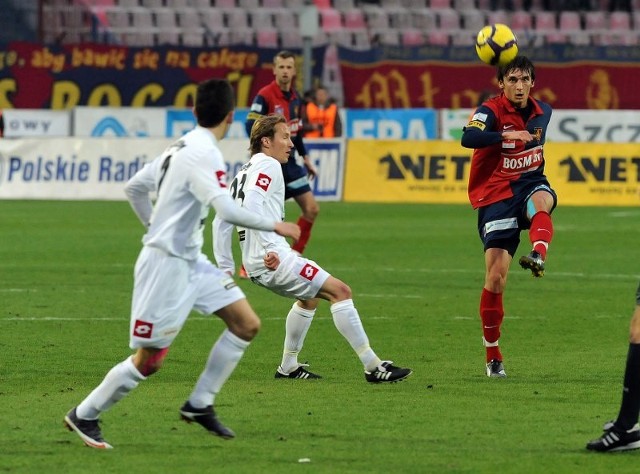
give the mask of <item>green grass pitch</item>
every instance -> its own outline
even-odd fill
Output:
[[[126,202],[74,202],[0,201],[0,472],[5,473],[300,473],[493,473],[638,472],[640,452],[602,455],[587,452],[583,447],[618,410],[628,341],[628,326],[640,273],[638,262],[639,208],[583,208],[559,206],[554,215],[555,233],[544,278],[536,280],[513,263],[507,288],[502,343],[508,379],[488,379],[484,374],[484,352],[477,312],[484,271],[482,250],[475,228],[475,213],[468,206],[323,203],[307,255],[349,285],[375,351],[415,371],[407,381],[391,385],[365,384],[360,363],[332,324],[327,302],[321,303],[300,358],[325,377],[318,381],[275,380],[273,376],[281,356],[285,316],[292,303],[244,281],[238,282],[263,320],[263,327],[216,401],[220,418],[237,432],[237,439],[226,441],[208,435],[198,426],[179,422],[178,410],[190,392],[211,347],[224,326],[218,319],[193,314],[169,352],[164,368],[103,416],[103,434],[116,449],[103,452],[87,448],[61,425],[64,414],[98,384],[109,369],[130,354],[127,337],[133,268],[143,230]],[[526,233],[517,255],[530,251]],[[297,208],[287,204],[289,220],[297,219]],[[204,250],[210,254],[210,225]]]

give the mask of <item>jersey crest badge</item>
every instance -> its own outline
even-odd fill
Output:
[[[262,189],[266,192],[267,191],[272,180],[269,176],[263,173],[259,173],[258,177],[256,181],[256,186]]]

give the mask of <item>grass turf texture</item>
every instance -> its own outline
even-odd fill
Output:
[[[375,351],[415,371],[407,381],[392,385],[365,384],[360,363],[333,326],[327,302],[321,303],[300,360],[312,363],[310,369],[324,376],[320,381],[275,380],[273,376],[280,359],[286,313],[292,303],[244,281],[238,282],[263,320],[263,327],[216,401],[219,415],[238,435],[229,442],[207,435],[199,426],[179,422],[178,410],[189,394],[223,323],[194,313],[168,354],[164,368],[103,416],[103,434],[116,449],[104,452],[85,448],[78,437],[62,428],[62,416],[100,382],[110,368],[130,354],[127,337],[133,266],[143,230],[126,202],[48,202],[0,201],[2,219],[0,259],[0,472],[130,473],[173,472],[293,473],[298,472],[500,472],[637,472],[640,453],[601,455],[584,451],[586,441],[599,435],[602,424],[618,414],[629,324],[639,274],[637,248],[639,210],[634,208],[559,208],[555,214],[556,237],[551,247],[545,277],[537,281],[513,262],[505,300],[506,313],[502,342],[508,379],[488,379],[484,374],[484,354],[477,311],[484,273],[482,250],[475,229],[475,213],[466,206],[324,203],[307,254],[349,285]],[[524,234],[517,256],[529,252],[528,237]],[[296,207],[287,204],[289,220],[297,218]]]

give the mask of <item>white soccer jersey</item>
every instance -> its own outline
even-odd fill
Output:
[[[226,187],[225,166],[222,155],[218,148],[215,136],[208,129],[198,126],[168,147],[164,152],[140,171],[127,183],[126,192],[134,210],[141,220],[149,223],[148,231],[143,238],[143,244],[165,251],[169,254],[189,260],[195,260],[199,255],[203,242],[203,227],[212,202],[216,197],[228,193]],[[157,192],[156,204],[151,208],[150,192]]]
[[[248,210],[272,219],[280,221],[284,220],[284,197],[285,187],[281,165],[277,160],[262,153],[258,153],[252,156],[250,160],[241,168],[230,186],[230,191],[235,200]],[[248,275],[256,276],[267,271],[264,265],[263,258],[270,251],[277,252],[281,261],[292,251],[289,244],[285,238],[273,232],[250,230],[237,226],[242,254],[242,260]],[[221,269],[233,272],[233,261],[230,242],[234,226],[217,218],[214,221],[214,250],[216,261]]]

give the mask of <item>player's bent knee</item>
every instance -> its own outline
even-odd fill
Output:
[[[336,296],[338,300],[342,300],[351,299],[352,297],[352,291],[350,287],[348,285],[341,281],[340,280],[338,286],[337,284],[336,292]]]
[[[229,329],[233,334],[242,339],[246,341],[250,341],[256,336],[259,331],[261,327],[261,322],[259,318],[255,315],[235,322]]]

